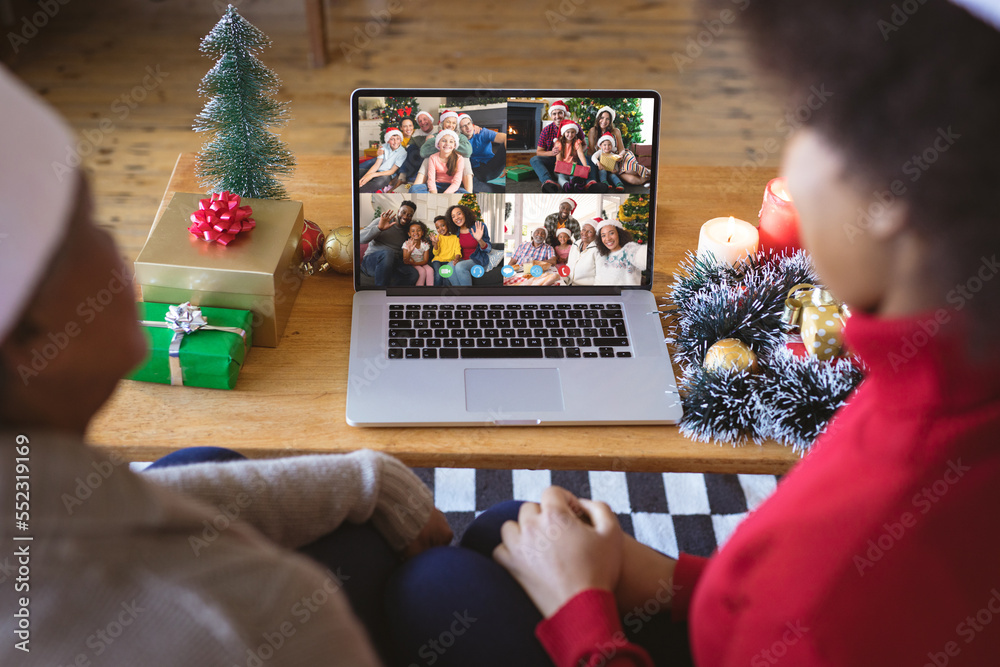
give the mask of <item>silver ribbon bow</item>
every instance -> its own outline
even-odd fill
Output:
[[[183,373],[179,357],[181,344],[185,336],[200,330],[213,330],[239,334],[245,343],[246,339],[246,331],[236,327],[218,327],[209,325],[200,308],[192,305],[188,301],[178,305],[169,307],[163,322],[145,321],[139,323],[145,326],[151,326],[171,329],[174,333],[168,352],[171,381],[171,386],[183,386]]]

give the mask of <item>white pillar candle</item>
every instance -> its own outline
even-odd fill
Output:
[[[730,216],[710,219],[701,227],[697,253],[700,257],[710,252],[719,260],[730,264],[734,264],[745,257],[756,253],[758,248],[759,236],[757,228],[745,221]]]

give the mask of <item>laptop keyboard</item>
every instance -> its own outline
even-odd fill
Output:
[[[554,302],[545,304],[413,304],[389,306],[388,355],[389,359],[493,359],[532,358],[543,359],[632,357],[621,304],[575,304]]]

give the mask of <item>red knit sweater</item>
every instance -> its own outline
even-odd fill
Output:
[[[890,321],[854,314],[844,332],[849,345],[871,368],[868,377],[806,458],[783,481],[775,494],[739,526],[727,544],[709,560],[681,555],[674,578],[681,591],[673,604],[675,617],[688,616],[695,662],[703,667],[790,665],[801,666],[1000,665],[1000,498],[1000,367],[966,361],[961,340],[952,325],[937,332],[933,315]],[[576,635],[598,647],[613,644],[614,618],[601,621],[611,633],[596,638],[579,630],[580,621],[593,624],[598,607],[593,601],[586,608],[574,597]],[[561,612],[538,627],[539,638],[552,650],[554,637],[566,636],[567,617]],[[552,653],[557,665],[571,665],[570,656],[603,656],[586,646]],[[652,664],[622,651],[606,664],[619,666]]]

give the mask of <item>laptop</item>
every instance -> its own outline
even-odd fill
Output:
[[[354,426],[674,424],[683,414],[653,288],[660,97],[653,90],[357,89],[352,94],[354,288],[346,418]]]

